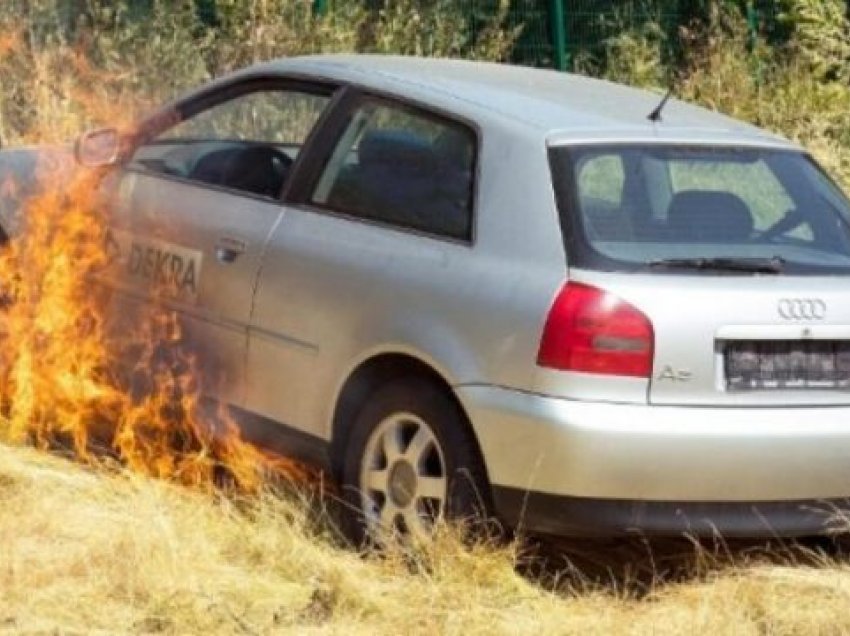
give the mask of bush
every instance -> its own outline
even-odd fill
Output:
[[[193,0],[151,0],[148,15],[142,18],[127,0],[77,0],[78,12],[67,12],[68,0],[8,0],[0,21],[0,137],[6,143],[67,140],[90,124],[134,119],[139,111],[170,98],[182,90],[249,64],[278,57],[325,52],[371,52],[502,60],[509,54],[514,35],[500,27],[508,8],[505,0],[491,22],[471,38],[464,13],[450,0],[387,0],[379,12],[367,10],[362,2],[340,2],[326,15],[315,15],[312,0],[269,0],[249,3],[238,0],[217,0],[212,20],[200,16]]]
[[[625,30],[607,43],[607,65],[598,71],[605,78],[662,91],[670,84],[678,97],[774,131],[806,146],[846,187],[850,187],[850,64],[850,26],[844,1],[786,0],[783,18],[791,28],[789,41],[769,45],[764,39],[752,40],[743,15],[726,3],[714,2],[704,20],[680,31],[681,59],[673,69],[665,66],[662,56],[664,43],[659,29],[650,24],[639,29]]]

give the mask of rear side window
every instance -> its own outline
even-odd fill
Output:
[[[354,111],[327,164],[311,197],[313,204],[350,215],[395,226],[463,240],[471,239],[476,145],[475,133],[464,125],[421,111],[376,100],[364,103]]]

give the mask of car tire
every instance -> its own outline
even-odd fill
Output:
[[[435,382],[416,377],[391,381],[369,395],[355,417],[344,453],[341,480],[344,501],[347,512],[344,517],[346,534],[357,545],[383,545],[390,539],[426,541],[431,538],[435,522],[439,519],[464,522],[465,529],[479,531],[490,526],[490,489],[478,447],[464,414],[453,396]]]

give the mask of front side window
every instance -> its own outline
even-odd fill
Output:
[[[259,90],[232,98],[186,118],[138,148],[131,159],[130,167],[181,178],[194,182],[217,186],[240,192],[272,198],[279,196],[293,163],[305,141],[329,102],[329,96],[293,90]]]
[[[770,263],[789,273],[850,272],[850,206],[846,198],[807,156],[794,151],[652,144],[648,145],[561,147],[550,148],[553,176],[571,261],[578,267],[613,270],[646,269],[687,260],[702,265],[718,259],[746,271],[741,262]]]
[[[376,100],[365,104],[354,111],[317,184],[311,198],[313,204],[357,217],[438,235],[467,240],[471,238],[476,136],[464,125],[400,106],[392,106]]]

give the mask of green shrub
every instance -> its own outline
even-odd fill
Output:
[[[797,56],[818,80],[850,80],[850,24],[847,19],[847,6],[845,0],[783,0],[784,10],[781,17],[793,31],[794,35],[793,43]]]
[[[806,0],[787,0],[783,18],[791,27],[789,41],[772,44],[758,38],[754,43],[741,11],[722,2],[713,3],[704,20],[679,31],[682,58],[676,68],[666,68],[662,56],[663,45],[659,29],[652,24],[625,31],[608,43],[607,65],[598,72],[608,79],[663,91],[669,83],[680,98],[772,130],[804,145],[846,186],[850,187],[850,46],[847,36],[850,30],[845,3],[832,0],[823,3]]]
[[[387,0],[379,12],[367,10],[362,2],[338,2],[326,15],[315,15],[312,0],[266,0],[259,2],[216,0],[214,20],[202,19],[193,0],[150,0],[149,14],[143,20],[127,0],[76,0],[79,12],[67,12],[68,0],[6,0],[7,5],[0,17],[0,138],[5,143],[68,139],[88,125],[133,119],[140,111],[174,96],[180,91],[249,64],[278,57],[325,52],[367,52],[503,60],[509,54],[515,34],[500,28],[507,11],[507,0],[503,0],[493,19],[473,38],[459,6],[448,0]]]

